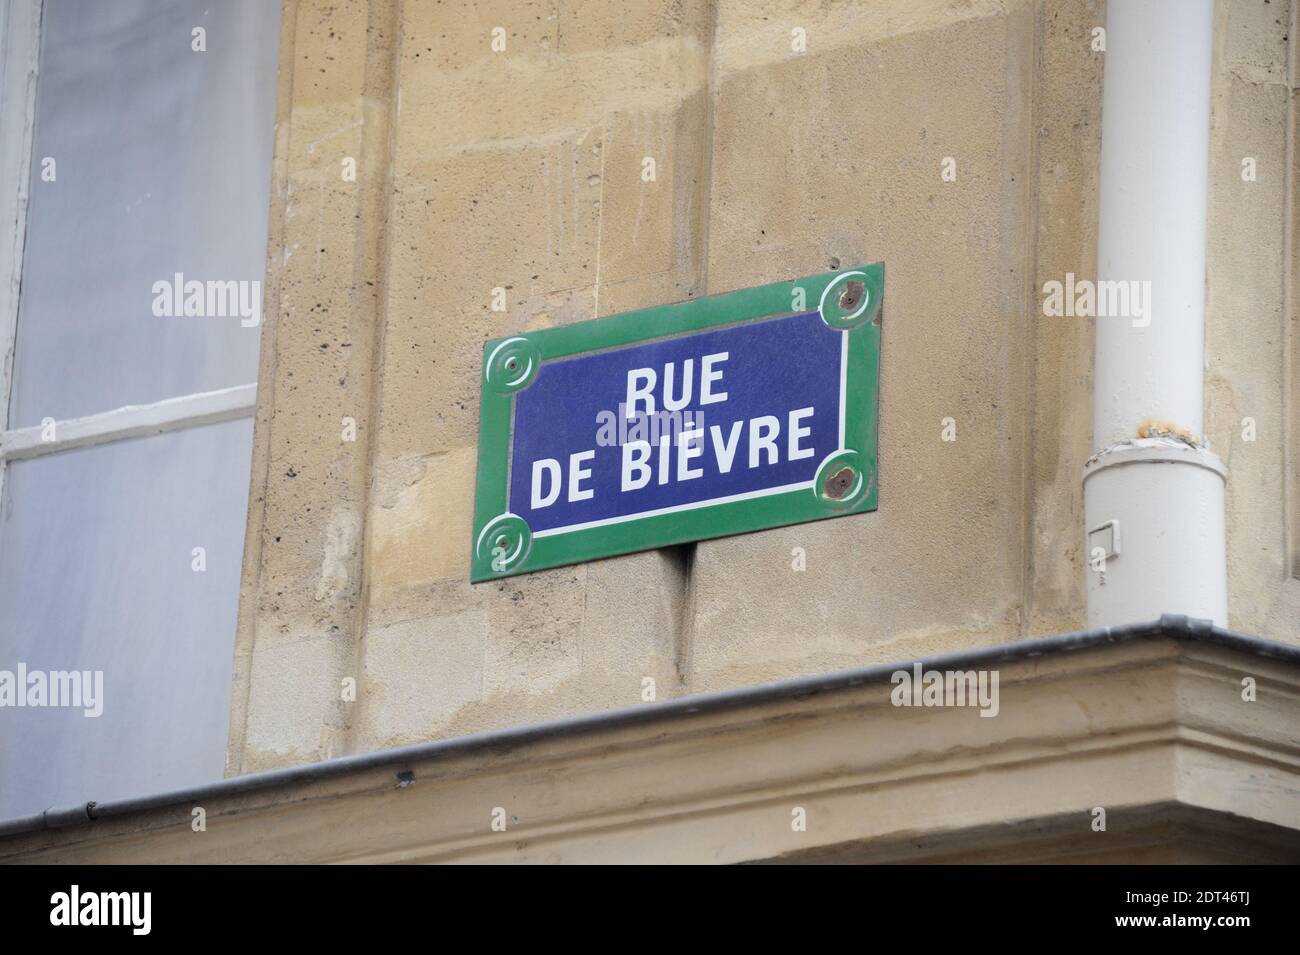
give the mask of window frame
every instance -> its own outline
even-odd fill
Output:
[[[41,425],[9,429],[9,418],[18,347],[18,323],[30,189],[44,0],[0,0],[0,43],[4,44],[3,72],[0,76],[0,183],[14,184],[0,195],[0,220],[5,223],[0,234],[0,508],[6,504],[5,477],[9,462],[85,447],[254,416],[256,397],[256,382],[203,392],[186,393],[152,403],[108,408],[80,417],[47,420]]]

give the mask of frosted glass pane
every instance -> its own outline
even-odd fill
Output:
[[[81,709],[0,707],[0,819],[33,813],[55,806],[133,796],[215,780],[223,775],[236,617],[251,453],[251,418],[15,462],[7,471],[5,518],[0,524],[0,670],[103,670],[103,713],[87,718]],[[205,547],[206,571],[193,570],[193,548]]]
[[[260,327],[243,327],[238,313],[231,317],[159,317],[154,314],[155,281],[242,282],[262,282],[265,265],[280,4],[266,0],[110,0],[45,0],[28,218],[10,427],[31,426],[45,417],[63,418],[255,381]],[[193,28],[205,29],[206,53],[191,50]]]

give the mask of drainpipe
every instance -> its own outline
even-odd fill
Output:
[[[1089,627],[1120,625],[1176,612],[1227,626],[1224,496],[1226,469],[1203,443],[1203,403],[1206,223],[1213,0],[1111,0],[1107,8],[1102,129],[1094,387],[1094,455],[1083,468]]]

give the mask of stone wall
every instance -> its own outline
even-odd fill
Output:
[[[876,0],[858,3],[721,0],[422,2],[285,0],[260,391],[228,767],[234,773],[639,703],[649,676],[659,699],[1076,629],[1084,625],[1081,466],[1091,451],[1092,330],[1088,320],[1042,316],[1043,282],[1094,274],[1103,52],[1093,49],[1106,5],[1090,0]],[[656,551],[471,586],[468,578],[482,342],[491,338],[877,260],[887,264],[881,391],[880,510],[868,514]],[[1297,343],[1295,9],[1283,0],[1223,0],[1218,4],[1210,201],[1207,432],[1228,467],[1231,626],[1300,643],[1300,581],[1296,580]],[[1256,158],[1256,181],[1242,181],[1242,158]],[[506,311],[492,311],[492,289],[506,289]],[[943,419],[952,417],[957,440],[942,441]],[[1255,419],[1256,441],[1242,440],[1245,417]]]

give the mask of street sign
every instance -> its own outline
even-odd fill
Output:
[[[490,341],[485,345],[471,580],[477,582],[656,547],[874,510],[877,506],[878,383],[884,267],[879,263]]]

